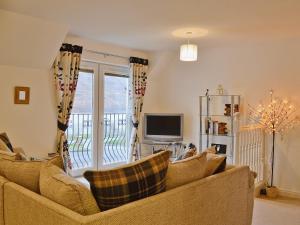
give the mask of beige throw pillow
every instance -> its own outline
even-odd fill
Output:
[[[207,156],[207,166],[205,174],[205,177],[221,172],[225,170],[226,168],[226,156],[224,155],[220,155],[208,153]]]
[[[14,152],[0,150],[0,159],[4,159],[15,160],[21,160],[22,158],[19,154],[13,153]]]
[[[0,139],[0,149],[1,151],[12,152],[8,147],[3,140]]]
[[[167,190],[169,190],[196,180],[203,178],[205,174],[206,168],[207,159],[206,158],[206,152],[194,156],[183,160],[182,160],[174,162],[169,164],[169,169],[168,167],[166,186],[167,184]]]
[[[34,192],[39,193],[40,193],[39,186],[39,182],[40,172],[41,166],[45,163],[52,163],[56,165],[62,165],[62,160],[60,156],[51,159],[47,161],[24,161],[5,159],[1,158],[0,161],[0,175],[5,177],[9,180],[18,184]]]
[[[40,188],[41,194],[49,199],[70,209],[82,215],[91,215],[100,212],[99,208],[90,190],[81,183],[73,178],[64,173],[64,171],[56,166],[52,165],[47,165],[42,167],[40,175]]]

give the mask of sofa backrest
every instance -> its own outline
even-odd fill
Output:
[[[190,183],[160,194],[144,199],[104,212],[88,216],[82,216],[33,192],[20,186],[10,182],[5,185],[4,201],[5,203],[4,211],[6,224],[13,225],[54,225],[52,224],[61,225],[65,224],[72,225],[102,225],[106,224],[113,225],[127,224],[134,225],[163,225],[167,224],[188,225],[202,224],[211,225],[250,225],[251,223],[253,204],[253,179],[250,179],[251,175],[248,167],[238,167],[229,169],[224,172]]]

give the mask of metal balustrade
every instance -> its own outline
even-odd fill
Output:
[[[73,165],[73,169],[79,169],[93,166],[93,119],[92,114],[71,114],[69,123],[69,127],[67,130],[67,134],[69,145],[69,150]],[[126,113],[104,113],[103,134],[103,164],[106,165],[110,164],[123,162],[127,160],[128,156],[128,140],[127,117]]]
[[[247,126],[241,127],[238,133],[237,137],[237,144],[236,142],[237,147],[235,153],[234,159],[234,163],[238,165],[248,165],[251,169],[257,173],[256,183],[265,181],[265,153],[266,155],[265,148],[265,134],[263,128],[257,125],[251,125]]]

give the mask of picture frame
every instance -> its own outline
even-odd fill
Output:
[[[15,87],[14,96],[14,104],[29,104],[30,100],[30,89],[29,87],[25,87],[17,86]]]

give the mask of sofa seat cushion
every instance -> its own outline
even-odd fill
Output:
[[[62,160],[60,156],[58,156],[46,161],[25,161],[13,160],[1,158],[0,161],[0,175],[5,177],[9,180],[30,190],[37,193],[40,193],[39,186],[39,182],[41,166],[45,163],[52,163],[56,165],[61,165],[62,167]]]
[[[206,156],[206,152],[205,152],[195,156],[185,159],[171,163],[170,163],[167,174],[167,180],[166,182],[167,190],[169,190],[177,187],[197,180],[203,178],[205,174],[207,161]]]
[[[84,176],[90,183],[92,191],[100,208],[102,211],[118,207],[119,206],[163,192],[166,188],[166,175],[169,163],[170,151],[163,151],[122,167],[116,168],[111,170],[99,171],[85,171]]]
[[[208,153],[207,156],[207,166],[205,174],[205,177],[215,174],[225,171],[226,167],[226,157],[225,155],[221,155]]]
[[[92,194],[91,191],[80,182],[73,178],[69,176],[61,169],[54,165],[49,164],[41,167],[40,180],[40,189],[41,195],[82,215],[90,215],[98,213],[100,211],[95,199]]]

